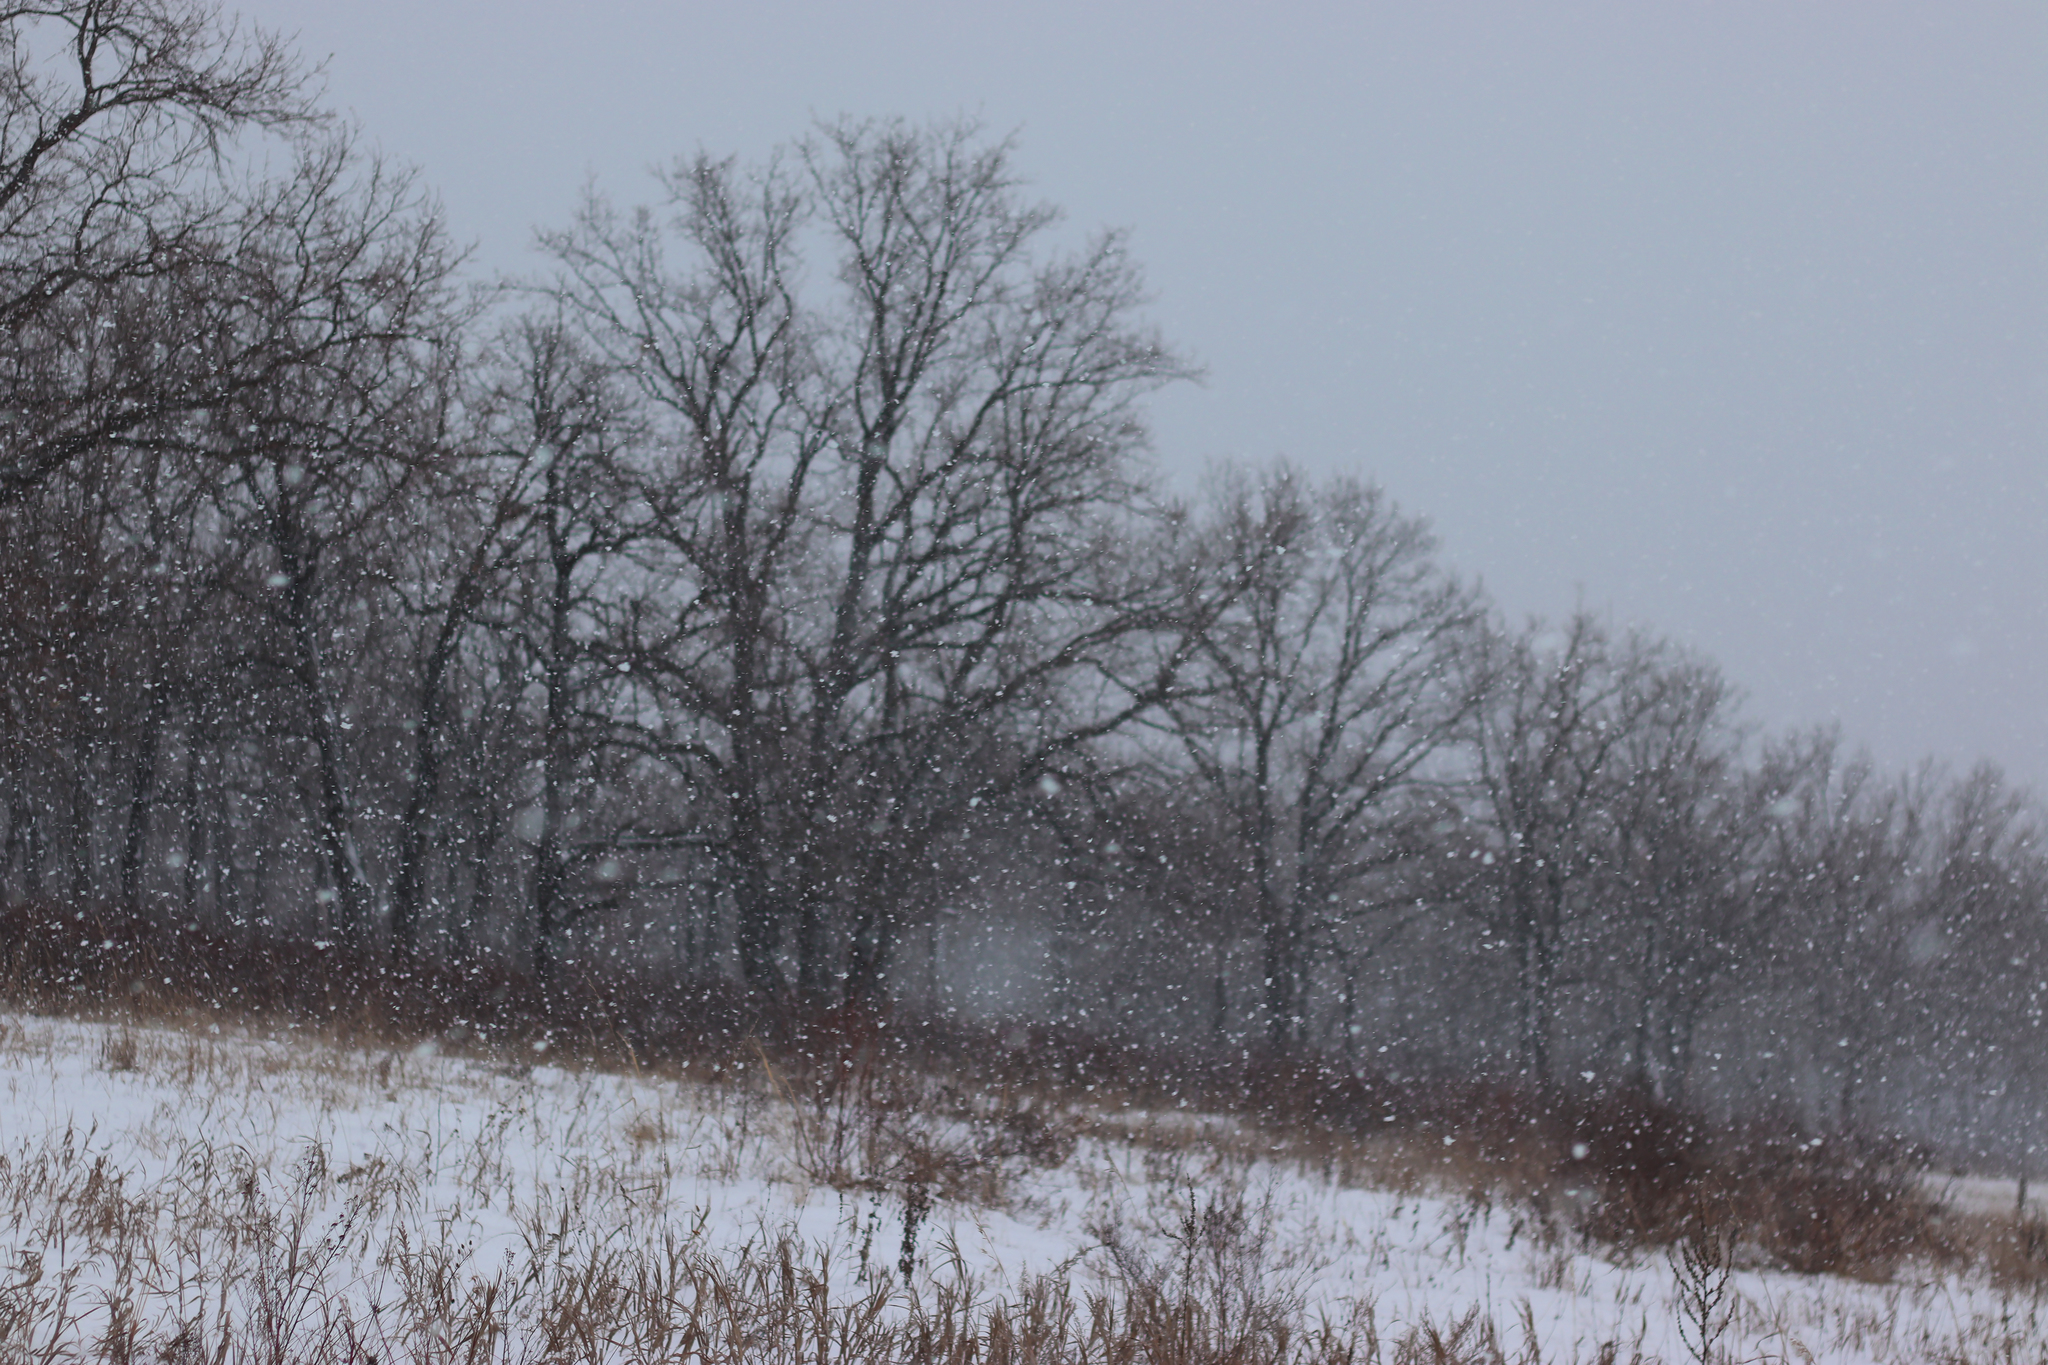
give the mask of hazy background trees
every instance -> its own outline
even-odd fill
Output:
[[[1010,146],[967,123],[831,122],[758,164],[686,158],[660,177],[657,204],[627,211],[594,194],[571,225],[541,234],[551,271],[486,290],[468,283],[429,195],[323,121],[289,52],[200,8],[164,1],[1,15],[8,64],[0,131],[0,383],[0,897],[13,906],[122,907],[163,933],[290,934],[354,944],[398,970],[475,965],[552,982],[622,969],[689,980],[776,1011],[851,1005],[1050,1022],[1208,1056],[1276,1054],[1360,1073],[1488,1075],[1541,1090],[1619,1085],[1724,1114],[1786,1108],[1815,1121],[2022,1150],[2043,1113],[2048,879],[2037,808],[1989,768],[1882,773],[1833,734],[1757,736],[1711,662],[1589,612],[1512,628],[1439,562],[1426,523],[1363,478],[1313,483],[1285,465],[1225,465],[1186,503],[1162,494],[1147,464],[1144,398],[1193,371],[1145,322],[1143,283],[1118,234],[1072,238],[1015,177]]]

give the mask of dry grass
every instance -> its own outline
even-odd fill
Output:
[[[280,1172],[201,1146],[185,1154],[174,1178],[141,1189],[95,1156],[74,1128],[40,1150],[0,1160],[0,1212],[50,1252],[28,1256],[0,1290],[0,1352],[9,1360],[220,1362],[516,1361],[867,1362],[1237,1362],[1281,1365],[1380,1359],[1369,1313],[1357,1322],[1307,1324],[1297,1300],[1260,1289],[1261,1233],[1240,1207],[1202,1210],[1158,1255],[1118,1229],[1113,1270],[1091,1285],[1066,1275],[1027,1278],[1009,1294],[993,1294],[959,1263],[918,1287],[876,1265],[849,1265],[785,1229],[734,1250],[712,1247],[700,1222],[663,1235],[655,1245],[623,1245],[565,1203],[535,1202],[521,1215],[518,1248],[495,1267],[477,1267],[458,1247],[421,1240],[398,1212],[418,1195],[407,1172],[382,1164],[342,1167],[317,1143]],[[349,1273],[372,1266],[367,1283]]]
[[[761,1149],[775,1147],[791,1178],[893,1211],[838,1261],[777,1228],[736,1251],[690,1235],[656,1249],[575,1240],[575,1201],[530,1228],[528,1259],[481,1277],[426,1227],[395,1233],[387,1209],[418,1198],[399,1171],[369,1168],[283,1178],[223,1151],[206,1154],[197,1204],[110,1168],[79,1174],[61,1154],[12,1152],[0,1179],[42,1191],[13,1203],[17,1230],[36,1208],[98,1212],[36,1231],[90,1251],[92,1283],[24,1261],[0,1286],[0,1360],[26,1359],[88,1323],[105,1359],[512,1359],[510,1342],[555,1344],[518,1358],[567,1359],[595,1340],[618,1359],[661,1359],[667,1340],[711,1341],[707,1304],[721,1304],[719,1348],[793,1355],[799,1298],[807,1351],[831,1331],[830,1359],[1139,1360],[1535,1360],[1534,1330],[1487,1314],[1423,1317],[1383,1336],[1369,1303],[1332,1324],[1312,1315],[1257,1198],[1231,1186],[1232,1172],[1275,1163],[1340,1188],[1374,1188],[1445,1201],[1444,1234],[1462,1262],[1470,1229],[1503,1218],[1538,1290],[1584,1291],[1591,1254],[1630,1265],[1711,1236],[1733,1267],[1895,1282],[1978,1275],[2009,1297],[2011,1326],[1927,1339],[1919,1358],[2043,1360],[2033,1314],[2048,1286],[2048,1225],[1946,1211],[1922,1192],[1915,1153],[1779,1127],[1717,1128],[1627,1093],[1566,1097],[1539,1106],[1510,1086],[1386,1081],[1254,1057],[1232,1067],[1166,1056],[1115,1040],[846,1013],[805,1018],[774,1014],[691,982],[585,982],[546,1001],[512,973],[422,964],[402,970],[305,944],[227,940],[121,920],[15,911],[0,930],[0,993],[44,1011],[101,1018],[93,1069],[227,1094],[281,1088],[321,1106],[422,1084],[416,1048],[461,1054],[516,1079],[538,1061],[603,1066],[719,1098],[687,1123],[660,1105],[607,1116],[631,1163],[669,1163],[686,1148],[707,1178],[734,1180]],[[1175,1191],[1171,1205],[1129,1208],[1094,1230],[1107,1270],[985,1287],[965,1272],[927,1281],[936,1208],[1009,1208],[1020,1178],[1069,1166],[1079,1146],[1152,1152],[1147,1189]],[[395,1288],[364,1298],[278,1287],[319,1271],[323,1249],[354,1236]],[[1794,1360],[1798,1327],[1738,1293],[1725,1328]],[[1846,1316],[1828,1329],[1839,1341],[1896,1342],[1901,1326]],[[503,1152],[472,1152],[476,1191],[510,1189]],[[1641,1341],[1585,1346],[1586,1359],[1631,1360]],[[35,1048],[35,1031],[0,1024],[0,1051]],[[218,1046],[220,1030],[268,1035],[270,1043]]]
[[[102,1069],[111,1072],[129,1072],[137,1069],[138,1047],[133,1031],[125,1026],[105,1034],[100,1049],[99,1062]]]
[[[1222,1118],[1147,1120],[1138,1142],[1089,1137],[1035,1096],[975,1097],[835,1057],[836,1080],[757,1062],[715,1081],[612,1081],[571,1071],[542,1093],[510,1053],[465,1064],[485,1123],[438,1136],[441,1191],[430,1199],[414,1145],[366,1152],[325,1137],[263,1145],[211,1137],[214,1121],[157,1120],[155,1160],[122,1166],[77,1126],[19,1138],[0,1154],[0,1239],[33,1252],[0,1272],[0,1361],[768,1361],[1261,1362],[1648,1362],[1641,1332],[1569,1338],[1546,1355],[1526,1301],[1496,1310],[1438,1302],[1390,1322],[1369,1293],[1334,1299],[1310,1292],[1339,1231],[1290,1225],[1257,1129]],[[72,1054],[122,1093],[169,1087],[191,1111],[341,1112],[449,1086],[452,1063],[414,1051],[244,1039],[117,1025],[70,1033]],[[2042,1361],[2038,1295],[2018,1283],[1999,1311],[1950,1329],[1919,1326],[1910,1295],[1889,1300],[1816,1287],[1813,1303],[1771,1300],[1751,1283],[1703,1317],[1746,1346],[1741,1359],[1798,1361],[1810,1346],[1828,1359]],[[1093,1191],[1086,1241],[1067,1265],[991,1280],[946,1240],[940,1208],[1029,1199],[1030,1173],[1059,1167]],[[708,1176],[781,1170],[785,1181],[846,1192],[868,1235],[824,1243],[774,1214],[737,1239],[658,1192],[683,1164]],[[1590,1294],[1588,1243],[1568,1226],[1474,1195],[1448,1202],[1403,1201],[1443,1223],[1435,1235],[1449,1264],[1501,1217],[1558,1294]],[[65,1025],[10,1025],[0,1051],[16,1074],[54,1061]],[[482,1256],[443,1206],[450,1196],[509,1227],[494,1253]],[[520,1152],[584,1152],[535,1185]],[[1136,1166],[1090,1168],[1091,1152],[1128,1151]],[[2026,1229],[2006,1228],[2012,1255],[2026,1255]],[[1370,1262],[1381,1242],[1346,1249]]]

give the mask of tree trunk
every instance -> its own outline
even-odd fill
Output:
[[[1540,1099],[1547,1103],[1551,1095],[1553,1084],[1550,1042],[1554,964],[1553,948],[1543,927],[1539,925],[1528,930],[1523,948],[1523,1002],[1520,1043],[1526,1071]]]
[[[549,657],[546,667],[546,696],[542,764],[541,825],[535,856],[531,958],[533,973],[544,995],[551,989],[554,966],[554,937],[559,927],[559,903],[563,880],[565,851],[562,846],[565,799],[568,729],[568,684],[564,654],[567,648],[567,606],[559,593],[551,614]]]
[[[438,741],[446,710],[446,675],[467,614],[459,588],[457,600],[451,603],[429,655],[423,679],[420,710],[417,717],[414,760],[407,800],[401,819],[399,858],[394,878],[390,924],[391,951],[395,958],[409,958],[416,952],[423,895],[424,870],[432,808],[438,792],[441,756]]]
[[[166,706],[164,700],[165,689],[154,664],[145,673],[150,683],[149,699],[142,721],[142,732],[137,738],[131,772],[131,791],[120,869],[122,906],[133,916],[142,914],[143,875],[154,808],[161,734]]]
[[[743,978],[750,989],[771,997],[780,995],[785,985],[779,959],[783,913],[767,863],[768,849],[760,800],[747,773],[735,773],[731,805],[737,949]]]
[[[552,988],[555,963],[554,938],[561,926],[560,902],[566,868],[563,841],[570,756],[573,576],[579,556],[569,545],[562,469],[559,459],[548,466],[545,485],[546,527],[550,567],[548,633],[544,666],[545,708],[542,754],[541,829],[537,843],[533,903],[532,969],[544,998]]]
[[[204,813],[199,778],[200,755],[198,743],[188,734],[186,747],[185,780],[182,800],[184,817],[184,865],[182,871],[180,906],[182,919],[187,923],[195,922],[198,914],[199,882],[202,866],[211,860],[209,823]]]
[[[454,927],[454,950],[458,960],[465,959],[473,948],[475,926],[487,924],[495,913],[498,848],[503,836],[503,822],[500,803],[484,792],[477,804],[482,808],[482,818],[474,833],[471,894],[467,911],[457,917]]]
[[[93,849],[94,837],[93,802],[92,793],[97,785],[92,769],[92,748],[89,737],[81,729],[73,741],[73,777],[71,785],[71,896],[75,903],[82,904],[92,898],[94,865]]]
[[[934,908],[924,896],[907,915],[904,900],[910,888],[891,882],[891,867],[922,857],[921,844],[911,844],[900,859],[891,859],[885,851],[877,850],[866,858],[859,884],[854,889],[855,917],[848,947],[848,964],[844,989],[847,1003],[872,1008],[883,1006],[888,990],[889,976],[907,924],[919,915],[935,922]]]
[[[301,575],[294,574],[289,592],[293,634],[297,648],[299,681],[306,697],[317,768],[317,837],[340,903],[335,930],[342,940],[359,950],[367,946],[372,933],[370,894],[353,831],[353,814],[344,772],[339,723],[325,685],[324,668],[311,614],[309,595]]]

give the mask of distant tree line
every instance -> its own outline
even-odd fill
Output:
[[[329,937],[404,963],[500,960],[545,982],[626,960],[802,1009],[901,1002],[1128,1030],[1193,1050],[1313,1055],[1361,1071],[1496,1073],[1542,1088],[1627,1082],[1674,1101],[1738,1112],[1774,1104],[1824,1123],[2017,1142],[2043,1118],[2048,881],[2038,809],[1990,768],[1884,773],[1829,731],[1760,737],[1709,660],[1588,613],[1515,627],[1439,564],[1427,527],[1363,480],[1312,481],[1285,465],[1221,468],[1192,503],[1164,497],[1148,471],[1144,399],[1192,370],[1144,321],[1145,290],[1119,234],[1072,239],[1017,180],[1008,145],[965,123],[832,122],[756,165],[698,156],[671,167],[652,206],[623,211],[598,195],[543,242],[552,271],[487,288],[468,280],[430,195],[320,110],[291,51],[191,0],[61,0],[0,19],[0,892],[9,903],[116,904],[164,925]]]

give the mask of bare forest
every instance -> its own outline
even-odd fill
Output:
[[[376,993],[443,1030],[526,1020],[606,1038],[802,1037],[807,1020],[880,1020],[917,1035],[1023,1039],[1184,1076],[1302,1075],[1361,1096],[1487,1086],[1535,1105],[1627,1103],[1911,1147],[1998,1174],[2025,1175],[2048,1110],[2048,867],[2040,807],[1989,764],[1883,769],[1833,730],[1763,731],[1713,661],[1588,607],[1512,622],[1448,567],[1426,519],[1368,476],[1316,480],[1277,460],[1220,464],[1186,494],[1154,471],[1146,400],[1200,373],[1148,320],[1146,283],[1119,233],[1079,231],[1017,174],[1011,142],[974,122],[823,121],[761,160],[680,156],[648,187],[601,187],[538,237],[549,265],[526,279],[481,278],[422,178],[366,149],[288,46],[185,0],[99,0],[0,11],[0,990],[349,1011]]]

